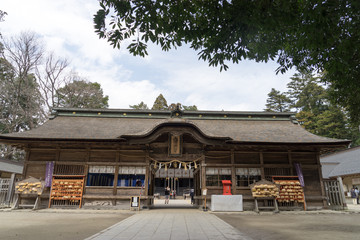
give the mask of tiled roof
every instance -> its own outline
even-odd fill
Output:
[[[333,168],[331,172],[328,173],[329,177],[334,177],[348,175],[356,174],[360,174],[360,147],[354,147],[356,148],[352,148],[341,151],[323,156],[320,159],[321,163],[326,164],[330,163],[335,164],[337,165],[333,167]]]
[[[23,163],[15,162],[7,160],[0,159],[0,171],[2,172],[6,172],[13,173],[22,174],[23,170]]]

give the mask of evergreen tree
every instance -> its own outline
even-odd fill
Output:
[[[103,96],[103,91],[100,84],[96,82],[92,83],[84,80],[76,80],[66,85],[58,90],[57,97],[57,102],[59,103],[59,107],[78,108],[108,108],[108,96]]]
[[[294,74],[288,86],[288,91],[284,94],[291,104],[289,108],[294,108],[299,112],[295,115],[300,125],[310,132],[320,136],[343,139],[349,139],[353,141],[353,146],[360,145],[360,136],[359,129],[353,126],[350,121],[346,111],[338,105],[332,103],[329,99],[329,92],[332,87],[326,88],[321,84],[321,77],[314,77],[312,73],[305,72]],[[274,89],[269,94],[266,106],[268,111],[274,110],[272,111],[280,112],[281,108],[276,108],[280,101],[276,101],[273,99],[278,99],[282,94]]]
[[[188,106],[182,105],[183,110],[188,111],[197,111],[198,109],[196,105]]]
[[[277,89],[272,88],[270,94],[269,92],[268,97],[265,111],[272,112],[286,112],[290,111],[290,100],[286,95],[285,93],[280,93],[280,91],[275,90]]]
[[[153,110],[166,110],[168,109],[168,105],[166,100],[162,94],[160,94],[156,99],[154,102],[152,109]]]
[[[130,108],[134,109],[143,110],[147,110],[149,109],[147,105],[148,104],[145,104],[142,100],[139,104],[135,105],[129,105]]]

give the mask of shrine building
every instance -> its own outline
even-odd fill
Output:
[[[41,194],[42,207],[56,207],[77,206],[82,207],[105,206],[122,209],[128,209],[130,196],[140,196],[142,207],[149,208],[154,207],[154,196],[164,195],[164,188],[169,187],[181,196],[194,188],[196,204],[201,208],[205,197],[210,204],[211,195],[221,195],[223,190],[222,180],[231,180],[231,194],[243,196],[244,210],[254,210],[254,199],[249,185],[261,180],[273,181],[274,178],[286,180],[302,177],[304,181],[303,191],[308,209],[320,209],[326,207],[326,199],[319,156],[324,153],[347,147],[351,141],[320,137],[308,132],[299,125],[292,113],[217,111],[182,111],[178,109],[165,111],[122,109],[84,109],[54,108],[49,120],[43,125],[29,131],[0,135],[0,142],[26,151],[23,174],[23,179],[31,177],[51,182]],[[299,204],[292,200],[279,203],[279,208],[298,208]],[[295,163],[301,167],[301,177],[295,167]],[[202,194],[206,188],[206,197]],[[26,201],[26,196],[21,200]]]

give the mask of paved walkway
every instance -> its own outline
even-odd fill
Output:
[[[177,240],[194,239],[198,240],[207,239],[226,239],[247,240],[251,239],[216,216],[208,212],[203,212],[197,209],[167,209],[163,208],[146,211],[141,211],[130,217],[86,239],[89,240],[105,240],[109,239],[126,240],[154,239],[159,240]]]

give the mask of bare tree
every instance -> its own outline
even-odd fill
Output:
[[[68,71],[69,63],[67,59],[63,58],[56,58],[54,53],[50,53],[46,58],[45,62],[43,66],[36,69],[36,75],[41,89],[42,95],[47,112],[49,112],[52,107],[60,105],[57,97],[59,89],[72,81],[73,81],[72,73]]]
[[[3,100],[6,101],[5,107],[7,108],[1,110],[5,113],[6,132],[11,132],[31,129],[37,125],[41,120],[38,113],[41,112],[42,104],[38,85],[35,78],[34,71],[36,66],[40,64],[44,53],[44,49],[35,33],[28,32],[24,32],[19,35],[3,41],[3,50],[1,53],[1,57],[7,65],[11,65],[12,77],[1,79],[2,83],[1,95],[3,95]]]

